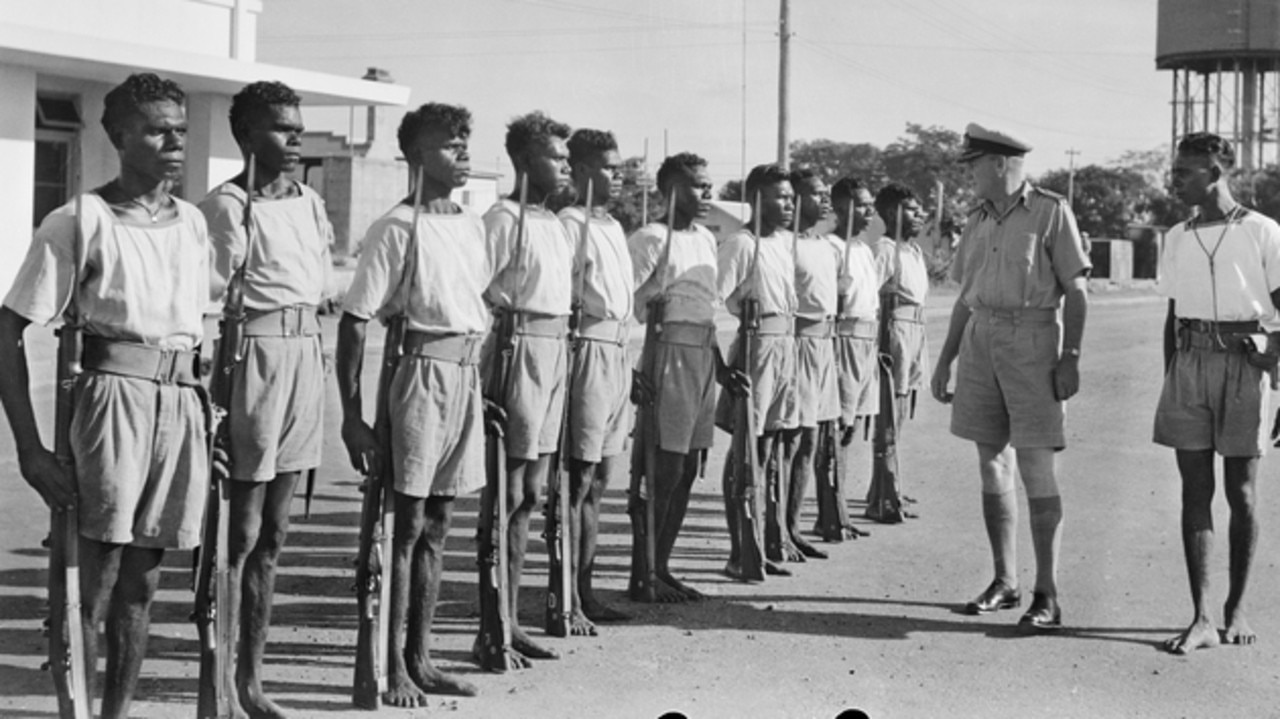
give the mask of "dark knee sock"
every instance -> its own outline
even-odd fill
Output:
[[[1030,522],[1032,538],[1037,562],[1036,590],[1056,595],[1056,571],[1063,516],[1061,496],[1050,497],[1029,498]]]
[[[984,520],[992,552],[996,579],[1001,580],[1011,587],[1017,586],[1015,535],[1016,525],[1016,493],[1012,490],[1002,493],[982,493],[982,499]]]

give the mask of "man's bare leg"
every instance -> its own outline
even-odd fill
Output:
[[[240,627],[239,648],[235,670],[237,693],[232,699],[251,719],[283,719],[288,716],[282,708],[265,696],[261,683],[262,667],[273,602],[276,571],[289,526],[289,511],[295,486],[302,472],[279,473],[271,482],[232,481],[229,548],[229,606],[231,627]]]
[[[1215,486],[1214,465],[1214,454],[1212,450],[1192,451],[1176,450],[1177,462],[1182,481],[1182,503],[1181,522],[1183,546],[1193,604],[1193,618],[1191,624],[1182,632],[1164,643],[1164,649],[1176,654],[1185,654],[1196,649],[1217,646],[1220,640],[1217,630],[1208,612],[1205,600],[1210,585],[1208,563],[1212,550],[1214,535],[1212,512],[1212,500]]]
[[[596,635],[595,621],[609,622],[628,620],[630,616],[604,604],[595,597],[592,585],[594,565],[597,549],[601,503],[614,462],[614,457],[605,457],[597,464],[575,461],[571,465],[570,475],[571,503],[570,530],[578,540],[572,543],[573,553],[573,565],[576,575],[573,585],[573,607],[571,619],[571,632],[575,635]]]
[[[421,540],[426,522],[424,514],[426,500],[394,492],[394,523],[391,558],[391,603],[387,631],[388,650],[387,689],[381,698],[389,705],[399,707],[425,706],[427,696],[409,674],[406,646],[417,646],[419,641],[407,617],[421,611],[419,602],[413,601],[412,597],[423,596],[416,591],[414,566],[417,562]]]
[[[698,472],[698,450],[691,450],[687,455],[661,450],[657,452],[655,491],[656,560],[655,565],[658,582],[656,589],[658,602],[700,601],[706,597],[674,576],[670,570],[670,560],[687,512],[691,489]]]
[[[1256,547],[1259,529],[1256,513],[1256,474],[1258,463],[1256,458],[1229,457],[1224,459],[1224,490],[1231,512],[1229,528],[1229,591],[1224,610],[1225,628],[1223,638],[1228,643],[1240,645],[1256,643],[1256,635],[1248,623],[1243,599],[1247,588],[1252,561]]]
[[[421,523],[412,555],[411,586],[412,598],[409,607],[404,659],[410,679],[423,691],[430,694],[442,694],[462,696],[476,696],[477,688],[469,682],[435,668],[430,658],[430,640],[443,572],[445,543],[451,524],[454,497],[433,496],[421,501]]]
[[[509,564],[508,573],[510,625],[512,637],[512,651],[525,659],[557,659],[558,655],[553,651],[534,643],[519,624],[519,590],[526,554],[530,522],[551,463],[549,454],[542,454],[535,460],[508,459],[508,550]],[[517,660],[517,669],[528,665]]]
[[[768,501],[766,505],[766,558],[774,562],[805,562],[805,556],[793,542],[787,529],[793,450],[793,430],[775,430],[765,432],[764,437],[769,441],[770,451],[768,458],[760,464],[764,467]],[[779,539],[775,547],[771,537],[776,535]]]
[[[81,562],[80,587],[82,600],[81,609],[86,671],[91,705],[93,694],[101,692],[101,684],[97,677],[99,638],[99,629],[105,621],[119,572],[124,545],[101,543],[81,536],[79,546]]]
[[[106,620],[107,660],[103,697],[100,712],[101,719],[125,719],[128,715],[131,702],[136,690],[141,664],[146,652],[150,621],[150,609],[159,580],[164,550],[126,545],[120,551],[117,577],[111,595]]]
[[[815,547],[801,536],[799,521],[805,495],[814,475],[818,431],[818,427],[804,427],[797,430],[798,437],[791,464],[791,477],[786,509],[786,531],[791,541],[804,557],[825,559],[828,555]]]

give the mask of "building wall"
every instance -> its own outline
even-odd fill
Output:
[[[0,65],[0,94],[5,100],[0,106],[0,165],[11,178],[34,178],[34,142],[35,128],[32,119],[35,115],[36,74],[28,69]],[[8,182],[4,192],[0,192],[0,219],[22,217],[26,221],[20,224],[6,221],[0,227],[0,292],[7,292],[31,238],[30,221],[34,199],[34,188],[31,182]]]
[[[257,17],[262,8],[262,0],[115,0],[92,2],[80,0],[3,0],[0,4],[0,15],[5,23],[186,52],[254,61]]]

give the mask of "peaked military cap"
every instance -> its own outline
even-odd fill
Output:
[[[969,123],[965,129],[963,150],[958,162],[968,162],[986,154],[991,154],[1007,156],[1022,156],[1031,150],[1031,146],[1001,131],[985,128],[975,123]]]

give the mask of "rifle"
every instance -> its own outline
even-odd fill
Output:
[[[901,523],[904,518],[898,486],[898,461],[896,452],[897,412],[893,367],[894,361],[890,351],[893,313],[898,301],[898,285],[900,281],[901,261],[899,255],[895,275],[893,291],[882,293],[881,311],[878,328],[878,371],[880,376],[879,399],[879,412],[876,417],[873,445],[873,472],[867,495],[866,517],[880,523]],[[899,205],[895,233],[895,253],[899,253],[902,213]]]
[[[568,463],[572,460],[566,448],[571,437],[570,427],[572,398],[572,380],[578,345],[577,331],[581,328],[585,286],[585,267],[592,209],[593,179],[588,177],[581,240],[577,249],[575,265],[580,269],[573,296],[574,305],[570,317],[570,336],[568,344],[568,365],[559,444],[550,462],[556,476],[548,484],[546,502],[544,506],[544,540],[547,546],[549,558],[548,575],[549,587],[546,599],[544,622],[547,633],[552,636],[565,637],[571,633],[571,619],[573,583],[576,579],[573,558],[573,544]]]
[[[629,586],[629,596],[650,603],[657,602],[656,539],[655,497],[659,430],[655,395],[649,403],[638,408],[636,434],[633,452],[632,480],[628,510],[633,528],[632,574]],[[660,289],[648,303],[646,314],[646,331],[641,360],[641,372],[656,392],[660,391],[661,381],[656,356],[665,315],[665,273],[674,231],[676,193],[672,187],[668,198],[666,238],[662,255],[656,269],[659,274]]]
[[[836,422],[825,422],[819,426],[816,467],[818,515],[815,528],[825,542],[839,543],[844,541],[844,527],[840,487],[841,479],[839,431]],[[844,272],[852,239],[853,215],[855,204],[851,196],[848,205],[847,221],[844,230],[845,243],[844,258],[840,265],[840,272]],[[837,322],[844,311],[844,295],[839,295],[837,302]],[[840,355],[840,339],[838,331],[834,339],[837,361]]]
[[[219,321],[219,336],[209,391],[209,448],[210,486],[205,513],[201,547],[198,551],[194,614],[200,648],[197,709],[198,719],[226,719],[232,716],[233,668],[235,648],[234,628],[230,622],[229,587],[230,477],[220,478],[213,474],[215,449],[229,449],[229,431],[223,420],[230,408],[234,371],[243,359],[244,291],[248,263],[252,249],[252,210],[256,163],[254,154],[249,154],[246,172],[246,197],[242,223],[245,234],[245,257],[228,282],[222,316]]]
[[[74,505],[67,508],[51,508],[49,572],[48,583],[50,614],[48,621],[48,665],[55,685],[60,719],[91,719],[91,699],[88,680],[89,660],[85,653],[79,577],[79,555],[78,510]],[[82,331],[74,318],[69,318],[56,332],[58,339],[55,418],[55,453],[60,463],[74,477],[74,458],[71,450],[70,433],[77,377],[81,372]],[[82,236],[82,196],[78,194],[75,200],[75,222],[73,253],[76,271],[71,290],[73,302],[79,277]]]
[[[366,709],[378,709],[387,686],[386,666],[389,661],[389,621],[392,587],[392,547],[394,532],[394,464],[391,446],[390,389],[402,357],[407,320],[408,292],[400,311],[388,318],[377,387],[374,429],[377,441],[377,459],[364,481],[354,589],[357,595],[357,638],[352,699],[354,706]],[[418,246],[418,222],[420,217],[423,171],[419,165],[415,178],[412,216],[402,272],[396,293],[407,283],[411,287]]]
[[[479,575],[480,626],[475,649],[481,668],[487,671],[502,672],[515,668],[511,660],[511,611],[508,587],[508,518],[506,462],[503,429],[486,421],[486,485],[482,491],[477,526],[477,563]],[[499,313],[495,327],[494,352],[484,390],[486,401],[505,406],[515,349],[515,301],[507,311]],[[519,208],[513,261],[518,271],[522,256],[528,185],[527,175],[522,174],[519,195]]]
[[[750,581],[764,580],[763,528],[761,524],[760,470],[757,446],[757,430],[752,393],[754,388],[748,386],[744,396],[737,399],[734,406],[735,417],[730,452],[730,458],[733,484],[732,503],[740,553],[739,559],[743,579]],[[749,375],[754,363],[753,355],[761,317],[759,302],[753,286],[752,295],[742,300],[742,310],[738,331],[739,351],[736,358],[739,370]],[[754,211],[754,223],[755,245],[749,279],[754,279],[757,272],[761,241],[760,197],[756,194]]]

